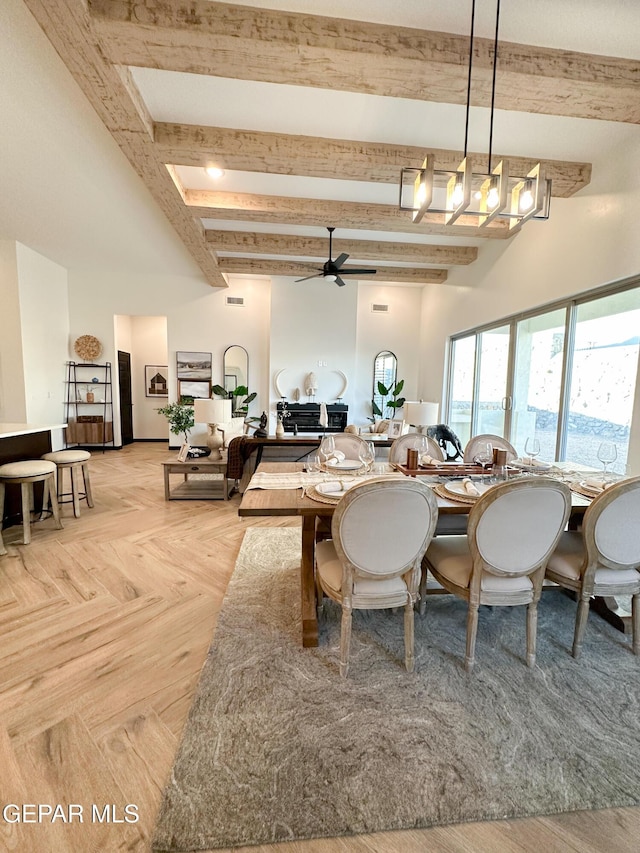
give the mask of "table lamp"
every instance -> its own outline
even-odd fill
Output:
[[[405,421],[416,428],[418,432],[423,433],[425,427],[438,423],[439,408],[439,404],[434,402],[425,402],[421,400],[418,402],[405,402],[403,409]]]
[[[195,399],[194,404],[194,419],[196,423],[204,423],[208,425],[208,433],[205,444],[212,450],[212,459],[221,459],[222,455],[220,451],[224,441],[222,433],[218,429],[218,424],[223,424],[229,422],[232,416],[232,401],[228,399],[217,400],[213,399]]]

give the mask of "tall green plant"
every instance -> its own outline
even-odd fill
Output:
[[[378,393],[383,399],[383,404],[381,409],[374,399],[372,402],[372,409],[374,416],[382,417],[393,418],[397,410],[403,406],[405,402],[405,398],[400,396],[404,385],[404,380],[400,380],[387,387],[379,380],[377,384]]]
[[[194,410],[192,406],[177,402],[156,409],[156,411],[166,417],[169,423],[171,433],[178,435],[183,434],[185,443],[188,443],[188,430],[194,427]]]
[[[225,398],[230,397],[232,401],[232,409],[234,418],[248,415],[249,404],[258,396],[255,392],[250,394],[247,386],[241,385],[237,386],[233,391],[229,392],[220,385],[212,385],[212,393],[217,396]]]

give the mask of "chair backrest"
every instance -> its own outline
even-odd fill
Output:
[[[427,445],[426,453],[430,455],[431,457],[440,461],[444,461],[444,455],[440,447],[436,441],[428,436],[417,433],[408,433],[408,434],[400,436],[394,441],[389,451],[389,463],[405,464],[407,459],[407,451],[418,447],[422,439],[426,439]]]
[[[366,443],[364,439],[357,435],[349,433],[333,433],[335,445],[335,449],[344,453],[346,459],[358,460],[361,447]]]
[[[431,489],[418,479],[387,479],[369,480],[350,489],[337,505],[332,521],[332,538],[343,568],[343,573],[348,571],[354,576],[381,579],[397,576],[412,571],[410,588],[416,591],[420,578],[422,558],[433,536],[438,514],[437,501]]]
[[[595,498],[585,512],[582,531],[588,558],[588,570],[595,571],[595,566],[614,569],[640,568],[640,537],[638,528],[640,520],[640,477],[633,477],[607,487],[602,494]]]
[[[469,543],[474,562],[474,577],[478,572],[486,571],[492,574],[512,576],[533,574],[536,570],[543,570],[567,523],[571,507],[571,494],[567,485],[559,481],[540,477],[527,477],[496,485],[480,497],[469,513],[468,531]]]
[[[491,434],[479,434],[471,438],[465,447],[463,459],[464,463],[473,463],[474,457],[479,451],[481,445],[491,442],[492,447],[507,450],[507,460],[512,461],[518,457],[518,453],[511,443],[503,437]]]

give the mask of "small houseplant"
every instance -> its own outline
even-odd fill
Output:
[[[405,398],[400,396],[404,386],[404,380],[399,380],[386,387],[382,382],[378,381],[377,386],[378,393],[383,399],[382,404],[382,408],[377,404],[375,400],[372,400],[372,409],[374,417],[386,418],[393,419],[396,413],[405,403]]]
[[[169,423],[171,433],[178,435],[183,434],[185,443],[188,443],[188,430],[194,427],[194,411],[192,406],[180,402],[176,402],[160,408],[157,408],[156,411],[166,417]]]
[[[257,396],[255,392],[250,394],[247,386],[241,385],[237,386],[233,391],[228,391],[220,385],[212,385],[212,393],[217,396],[225,398],[230,398],[232,401],[232,411],[233,417],[247,417],[249,405]]]

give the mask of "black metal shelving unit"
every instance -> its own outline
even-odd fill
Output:
[[[65,419],[68,424],[65,439],[66,445],[86,445],[91,446],[102,445],[103,453],[107,445],[114,446],[113,413],[112,363],[76,362],[70,361],[67,365],[65,411]],[[94,388],[94,401],[87,401],[88,388]]]

